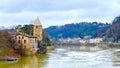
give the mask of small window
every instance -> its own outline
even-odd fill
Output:
[[[19,39],[21,38],[19,37],[18,37]]]
[[[36,26],[36,29],[38,29],[38,26]]]
[[[18,44],[20,44],[20,40],[18,40]]]
[[[24,39],[24,37],[21,38]]]
[[[26,44],[26,40],[24,40],[24,44]]]

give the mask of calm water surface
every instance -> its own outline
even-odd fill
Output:
[[[34,56],[24,57],[21,58],[17,61],[12,61],[14,62],[8,61],[0,61],[0,68],[102,68],[100,67],[105,68],[120,68],[120,56],[119,54],[120,52],[115,52],[119,49],[110,49],[98,51],[91,52],[89,51],[83,51],[75,50],[80,47],[73,47],[75,48],[71,50],[70,47],[66,48],[67,47],[63,47],[61,48],[57,48],[53,51],[49,53],[48,53],[45,55]]]

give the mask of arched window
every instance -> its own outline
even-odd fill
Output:
[[[20,44],[20,40],[18,40],[18,44]]]
[[[19,37],[18,37],[19,39],[21,38]]]
[[[26,40],[24,40],[24,44],[26,44]]]

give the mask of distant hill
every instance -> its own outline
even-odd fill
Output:
[[[116,16],[118,17],[115,17],[115,20],[114,18],[112,24],[105,23],[91,22],[83,22],[71,24],[67,24],[62,26],[52,26],[48,28],[44,29],[49,35],[50,37],[55,39],[62,38],[71,38],[78,37],[83,38],[85,36],[92,36],[92,38],[99,37],[103,37],[103,36],[105,37],[105,41],[117,42],[120,41],[120,16]]]
[[[112,24],[108,30],[106,32],[106,36],[108,41],[114,41],[112,42],[119,41],[120,41],[120,16],[119,16],[115,17],[115,18],[112,23]]]
[[[52,26],[48,28],[44,29],[49,35],[50,37],[55,39],[62,38],[71,38],[78,37],[83,38],[85,36],[89,36],[87,35],[94,37],[92,38],[98,37],[102,37],[106,35],[106,30],[108,30],[110,28],[111,24],[105,23],[91,22],[79,22],[81,23],[68,24],[61,26]]]

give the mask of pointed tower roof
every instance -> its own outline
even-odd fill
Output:
[[[42,25],[38,17],[37,18],[34,23],[34,25]]]

